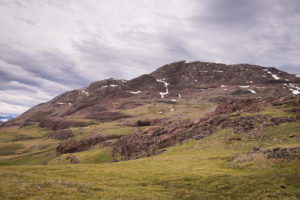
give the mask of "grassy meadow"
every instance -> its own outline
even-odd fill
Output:
[[[241,140],[237,141],[228,139],[235,134],[231,128],[223,129],[201,140],[189,140],[175,146],[167,148],[162,154],[129,161],[112,162],[111,151],[110,147],[100,147],[96,145],[89,150],[70,154],[56,155],[55,149],[59,142],[48,138],[49,131],[34,126],[21,128],[12,127],[1,129],[0,134],[0,199],[31,199],[35,200],[42,199],[157,199],[210,199],[262,199],[295,200],[300,199],[300,160],[294,159],[287,160],[273,159],[268,159],[262,154],[254,154],[250,156],[246,153],[251,151],[255,146],[263,150],[278,147],[300,147],[300,120],[293,122],[262,128],[257,136],[249,140],[247,133],[240,133]],[[101,124],[73,130],[78,138],[91,132],[102,132],[106,134],[130,134],[133,128],[114,123]],[[261,114],[275,116],[281,111],[267,106],[258,113],[247,113],[248,116]],[[81,162],[78,164],[71,164],[68,157],[75,156]],[[43,165],[43,161],[47,161],[47,165]],[[140,113],[145,114],[140,107]],[[235,159],[237,156],[242,159]],[[294,137],[289,137],[292,133]],[[135,112],[139,112],[138,108]]]

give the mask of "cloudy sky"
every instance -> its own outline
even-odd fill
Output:
[[[0,113],[21,113],[32,106],[48,100],[65,91],[84,87],[94,81],[112,77],[129,79],[145,73],[149,73],[164,64],[181,60],[196,61],[222,62],[227,64],[248,63],[266,66],[273,66],[292,73],[300,74],[300,0],[166,0],[34,0],[0,0]]]

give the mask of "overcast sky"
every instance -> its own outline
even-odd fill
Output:
[[[65,91],[85,87],[94,81],[112,77],[117,78],[130,79],[145,73],[149,73],[162,65],[181,60],[219,62],[228,64],[245,63],[256,64],[266,66],[273,66],[291,73],[300,74],[300,0],[294,0],[83,0],[0,0],[0,113],[21,113],[32,106],[49,100]]]

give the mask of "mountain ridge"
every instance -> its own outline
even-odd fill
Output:
[[[94,82],[87,87],[77,90],[73,90],[62,94],[45,103],[35,106],[15,119],[3,124],[3,126],[31,124],[33,122],[41,121],[42,119],[32,120],[38,115],[43,115],[36,118],[44,118],[49,115],[62,118],[73,115],[88,119],[91,118],[88,113],[95,112],[91,115],[104,115],[106,110],[110,110],[116,107],[105,103],[107,102],[124,103],[128,98],[153,99],[175,100],[181,98],[195,98],[196,95],[205,97],[208,90],[214,90],[222,96],[230,95],[240,97],[246,96],[250,94],[259,97],[295,95],[300,94],[300,87],[298,86],[300,79],[296,75],[292,75],[272,67],[262,67],[257,65],[243,64],[230,65],[197,61],[189,63],[185,61],[180,61],[162,66],[150,74],[146,74],[130,80],[120,80],[112,78]],[[123,118],[116,113],[114,119]],[[212,95],[214,99],[219,95]],[[210,95],[215,92],[209,91]]]

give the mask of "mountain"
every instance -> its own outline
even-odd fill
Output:
[[[63,93],[50,101],[35,106],[21,115],[2,124],[0,128],[0,194],[6,199],[24,199],[28,196],[35,198],[54,199],[217,199],[300,199],[300,94],[300,78],[274,68],[245,64],[228,65],[217,63],[181,61],[165,65],[151,73],[129,80],[108,79],[91,83],[88,87]]]
[[[5,124],[5,126],[20,125],[30,125],[38,121],[42,127],[56,126],[56,124],[71,118],[89,119],[100,121],[110,121],[130,117],[119,112],[118,111],[128,107],[137,107],[144,103],[145,99],[156,101],[176,101],[181,98],[187,100],[218,102],[221,101],[225,102],[229,100],[244,97],[258,98],[273,97],[296,95],[300,93],[300,78],[274,68],[269,68],[246,64],[230,65],[202,62],[195,62],[189,63],[182,61],[163,66],[152,73],[144,75],[128,81],[124,80],[109,79],[92,83],[89,87],[64,93],[50,101],[36,106],[15,119]],[[70,126],[84,126],[89,124],[74,122],[69,121],[65,123],[75,123]]]
[[[8,121],[9,120],[13,119],[15,117],[13,116],[0,116],[0,124]]]

